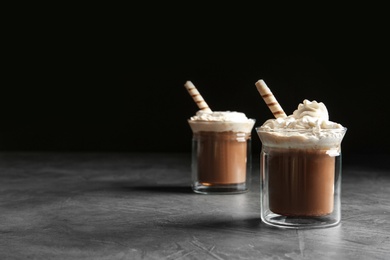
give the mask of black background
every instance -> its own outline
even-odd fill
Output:
[[[288,7],[270,10],[263,7],[238,8],[234,5],[215,8],[192,6],[170,6],[152,4],[148,6],[66,8],[67,12],[56,9],[10,21],[5,38],[3,81],[0,95],[1,107],[0,150],[5,151],[73,151],[156,152],[190,152],[192,134],[186,120],[199,109],[183,87],[186,81],[191,79],[213,111],[222,110],[240,111],[255,119],[257,127],[272,116],[253,84],[261,78],[267,83],[287,114],[291,114],[304,99],[323,101],[329,110],[330,120],[340,123],[348,128],[343,144],[343,154],[390,153],[390,139],[387,128],[390,111],[388,94],[389,80],[388,20],[381,7],[307,7],[310,11],[294,11]],[[253,152],[258,153],[261,145],[257,136],[253,131]]]

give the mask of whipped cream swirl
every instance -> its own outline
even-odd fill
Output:
[[[227,131],[238,132],[250,133],[256,120],[248,118],[245,114],[241,112],[231,111],[214,111],[212,112],[200,110],[195,114],[197,115],[191,117],[188,121],[190,125],[193,132],[207,131],[216,132],[223,132]]]
[[[218,111],[210,112],[201,110],[196,113],[196,115],[190,118],[191,120],[210,121],[231,122],[244,122],[248,121],[248,119],[245,114],[241,112],[231,111]]]
[[[340,144],[347,129],[340,124],[335,122],[329,121],[329,116],[327,108],[322,102],[312,101],[305,99],[292,114],[287,117],[267,120],[264,124],[256,129],[263,144],[270,147],[289,148],[320,149],[326,149],[330,156],[334,156],[338,155],[340,151]]]
[[[324,103],[315,101],[310,101],[305,99],[292,114],[285,118],[269,119],[263,124],[262,128],[275,129],[318,129],[316,130],[325,129],[334,129],[343,128],[343,125],[330,121],[328,111]]]

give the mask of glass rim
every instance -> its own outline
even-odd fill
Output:
[[[346,132],[348,128],[347,127],[337,128],[315,128],[303,129],[283,128],[278,128],[274,129],[268,128],[264,128],[261,126],[257,127],[255,127],[256,132],[271,133],[304,133],[323,132]]]
[[[198,120],[194,120],[188,119],[186,120],[190,123],[201,124],[246,124],[251,123],[251,124],[256,122],[256,119],[248,118],[248,120],[246,121],[212,121]]]

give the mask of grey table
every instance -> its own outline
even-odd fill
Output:
[[[386,156],[368,163],[366,157],[345,159],[342,183],[342,222],[340,226],[324,229],[298,230],[273,228],[262,223],[259,218],[259,164],[254,155],[251,190],[245,194],[227,195],[202,195],[193,193],[190,188],[190,156],[186,154],[69,153],[4,153],[0,153],[0,259],[316,259],[390,259],[390,167]]]

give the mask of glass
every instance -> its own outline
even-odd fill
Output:
[[[193,132],[192,143],[192,160],[191,164],[192,178],[192,188],[194,192],[204,194],[226,194],[243,193],[249,190],[251,179],[251,132],[254,122],[237,123],[227,122],[202,122],[188,120]]]
[[[321,228],[335,226],[341,222],[341,188],[342,166],[341,143],[347,129],[323,129],[316,133],[315,130],[295,130],[291,129],[267,130],[256,128],[257,132],[262,144],[260,159],[260,192],[261,218],[264,223],[274,226],[289,228]]]

